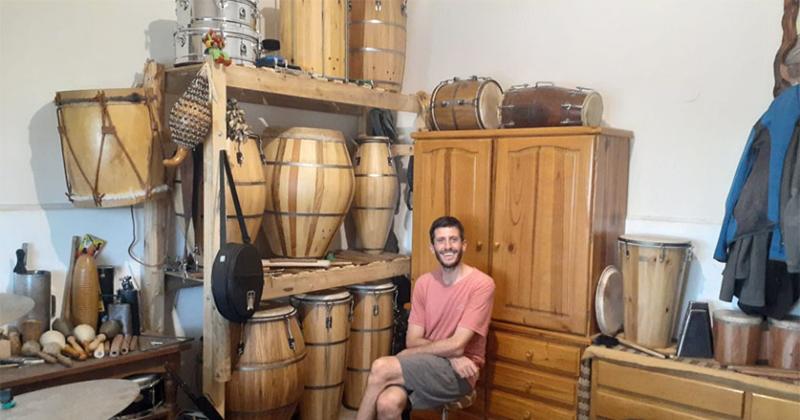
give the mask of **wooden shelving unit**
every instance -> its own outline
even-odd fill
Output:
[[[226,101],[229,96],[245,102],[358,116],[361,120],[360,128],[366,126],[365,115],[370,108],[379,108],[419,114],[422,109],[417,96],[394,93],[355,84],[314,78],[308,75],[270,69],[212,65],[209,80],[212,91],[212,130],[204,145],[204,239],[203,283],[204,295],[203,391],[209,396],[220,412],[225,412],[225,383],[231,379],[230,324],[216,311],[211,290],[211,270],[215,256],[219,249],[219,151],[223,149],[226,141]],[[265,281],[264,300],[386,278],[410,273],[410,257],[393,254],[372,256],[345,250],[340,256],[354,263],[347,266],[313,270],[266,272]],[[167,229],[155,229],[166,225],[168,200],[158,200],[155,204],[146,208],[150,243],[145,239],[146,255],[157,255],[152,249],[164,249],[163,242]],[[163,93],[180,95],[201,66],[193,65],[166,70],[162,82],[152,86],[160,87]],[[145,285],[157,283],[157,273],[148,271],[145,277]],[[151,325],[163,325],[163,321],[151,319],[159,310],[150,310]],[[413,149],[409,146],[396,148],[399,154],[411,154]],[[159,290],[149,291],[149,296],[159,296]],[[160,293],[163,297],[163,274],[162,272]]]

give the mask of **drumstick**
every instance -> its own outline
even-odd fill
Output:
[[[126,355],[129,351],[130,344],[132,335],[124,335],[122,343],[120,347],[120,354],[122,355]]]
[[[57,343],[47,343],[44,347],[44,352],[50,355],[55,357],[59,363],[66,367],[72,367],[73,365],[71,359],[62,355],[61,352],[61,346]]]
[[[26,356],[34,357],[38,357],[45,360],[48,363],[54,364],[58,362],[54,357],[41,351],[41,348],[38,342],[34,341],[26,341],[22,346],[21,353]]]
[[[112,342],[109,354],[112,357],[116,357],[119,355],[120,349],[124,338],[121,334],[116,336]]]

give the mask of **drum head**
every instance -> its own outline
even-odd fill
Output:
[[[788,315],[782,320],[775,319],[770,317],[768,321],[771,329],[772,327],[788,330],[800,330],[800,316],[792,315]]]
[[[268,304],[253,314],[252,320],[261,322],[285,318],[294,315],[297,311],[293,306],[285,304],[285,301],[280,303],[272,303]]]
[[[713,317],[715,321],[725,322],[737,324],[758,325],[762,323],[763,319],[759,316],[751,316],[737,310],[718,310],[713,312]]]
[[[635,234],[624,234],[619,237],[618,242],[632,244],[647,247],[677,247],[682,248],[691,246],[691,241],[685,239],[659,235]]]
[[[596,92],[589,92],[584,100],[581,112],[581,120],[583,121],[584,125],[594,127],[600,126],[602,120],[603,110],[603,103],[601,95]]]
[[[320,303],[331,303],[349,300],[351,298],[351,294],[345,290],[340,288],[336,288],[304,294],[294,295],[291,300],[305,301]]]
[[[606,335],[613,336],[622,329],[624,318],[623,283],[622,276],[619,270],[615,267],[610,265],[606,267],[600,276],[596,290],[595,303],[595,308],[597,321],[600,331]]]
[[[380,283],[374,282],[370,283],[360,284],[348,286],[348,289],[356,293],[385,292],[390,292],[395,290],[396,286],[391,282],[382,282]]]
[[[490,79],[485,82],[481,87],[478,97],[478,114],[481,126],[485,129],[495,129],[499,128],[501,123],[500,118],[500,105],[503,99],[503,91],[497,82]]]

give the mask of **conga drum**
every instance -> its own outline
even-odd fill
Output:
[[[346,50],[347,42],[347,0],[280,0],[281,53],[289,63],[300,66],[303,70],[334,78],[345,78],[347,70]]]
[[[800,370],[800,316],[790,315],[781,320],[769,318],[769,337],[770,345],[769,365],[776,368],[788,369],[796,371]]]
[[[261,227],[267,192],[264,169],[261,157],[260,143],[252,137],[240,143],[229,139],[226,144],[230,166],[240,203],[245,224],[250,238],[254,240]],[[226,206],[227,238],[228,242],[242,243],[242,234],[238,222],[230,188],[226,185]]]
[[[354,306],[347,352],[347,368],[343,404],[350,409],[358,409],[366,387],[371,365],[377,358],[390,355],[392,346],[393,326],[397,287],[391,282],[375,282],[359,285],[349,286],[348,290],[354,295]]]
[[[375,86],[399,93],[402,86],[404,71],[406,44],[406,8],[407,0],[350,0],[351,8],[349,14],[349,79],[371,80]]]
[[[144,88],[128,89],[100,89],[57,92],[55,99],[68,199],[77,207],[117,207],[133,205],[145,201],[155,194],[168,192],[168,187],[164,183],[164,169],[162,161],[160,138],[156,125],[155,97]]]
[[[490,78],[473,76],[465,80],[454,78],[441,82],[432,92],[430,104],[432,125],[435,130],[485,129],[496,129],[500,127],[499,107],[503,97],[503,92],[498,82]]]
[[[532,87],[526,84],[513,86],[505,93],[500,108],[502,128],[511,128],[561,126],[599,126],[602,120],[603,108],[602,96],[594,90],[583,88],[570,89],[554,86],[548,83],[538,82]]]
[[[749,315],[737,310],[717,310],[713,314],[714,358],[722,365],[754,365],[759,357],[763,321],[762,317]]]
[[[389,137],[375,137],[363,136],[356,139],[359,144],[355,159],[355,191],[353,204],[351,208],[360,249],[367,253],[378,254],[383,251],[389,234],[398,198],[399,188],[398,178],[393,164],[389,146]]]
[[[245,342],[244,351],[232,369],[231,380],[226,387],[226,419],[254,419],[287,420],[291,418],[303,393],[306,351],[303,336],[296,318],[297,312],[292,306],[273,303],[256,312],[244,326]],[[238,325],[232,324],[232,331],[238,330]]]
[[[332,289],[319,292],[292,296],[292,304],[298,309],[308,356],[306,365],[305,388],[300,405],[300,418],[310,420],[337,419],[342,398],[344,383],[347,342],[349,335],[351,306],[353,299],[350,293],[343,289]]]
[[[618,240],[623,280],[624,312],[624,329],[626,338],[646,347],[662,348],[670,346],[673,330],[678,313],[691,254],[691,242],[686,240],[657,236],[633,235],[621,235]]]
[[[323,257],[339,228],[352,202],[354,187],[354,177],[352,165],[343,134],[334,130],[295,127],[286,129],[266,129],[263,135],[264,151],[267,161],[264,167],[267,191],[263,228],[270,250],[277,256],[295,258],[318,258]]]

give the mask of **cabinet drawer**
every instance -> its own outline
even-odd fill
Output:
[[[488,403],[489,411],[489,418],[496,419],[531,420],[539,419],[548,420],[571,419],[575,419],[575,411],[554,406],[538,401],[521,398],[510,394],[495,390],[491,390],[489,394],[489,399]]]
[[[597,383],[601,388],[606,387],[638,394],[649,397],[729,416],[741,418],[743,409],[744,395],[743,391],[713,384],[619,365],[600,361],[594,366],[598,368],[591,373],[597,374]]]
[[[579,373],[579,368],[581,351],[579,347],[566,346],[532,338],[495,331],[492,336],[489,359],[502,358],[522,363],[530,367],[536,367],[549,369],[577,377]]]
[[[490,383],[495,387],[502,387],[529,396],[533,396],[565,404],[574,407],[576,403],[576,380],[542,372],[538,372],[498,361],[489,369],[490,375]]]
[[[775,419],[800,420],[800,397],[794,401],[758,394],[753,394],[750,414],[749,419],[755,420],[758,419]]]
[[[675,420],[695,420],[708,419],[709,416],[701,414],[694,414],[672,407],[665,403],[661,402],[652,402],[647,400],[643,400],[632,396],[624,396],[608,390],[603,389],[599,389],[592,392],[591,404],[592,418],[622,419]]]

